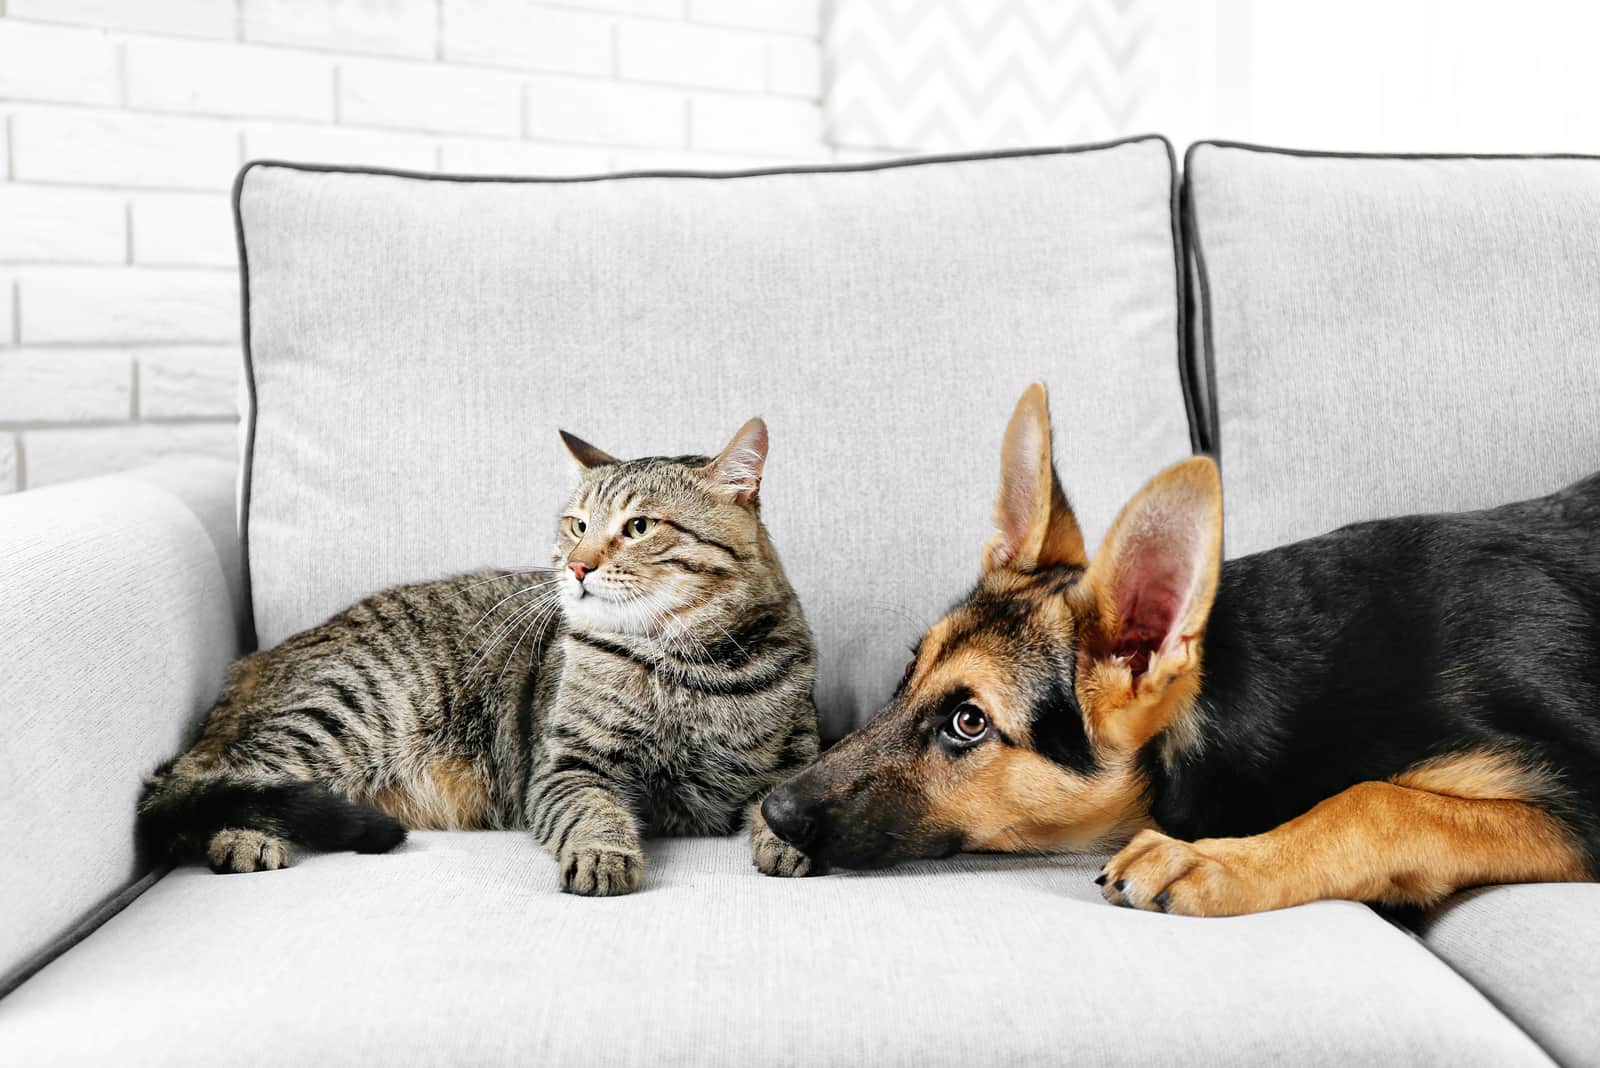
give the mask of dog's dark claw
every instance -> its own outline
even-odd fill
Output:
[[[1161,911],[1165,912],[1171,895],[1166,891],[1162,891],[1153,897],[1153,902]]]
[[[1107,873],[1102,872],[1093,880],[1096,885],[1104,886],[1108,878]]]
[[[1118,892],[1125,890],[1127,881],[1124,879],[1118,879],[1113,885]]]

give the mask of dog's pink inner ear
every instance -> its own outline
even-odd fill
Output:
[[[1116,576],[1113,594],[1119,622],[1112,655],[1126,659],[1135,682],[1149,670],[1150,660],[1172,654],[1190,636],[1182,633],[1194,606],[1204,562],[1199,538],[1169,537],[1163,532],[1146,537],[1135,536],[1136,544],[1127,547],[1128,556]]]
[[[1221,552],[1221,486],[1214,463],[1204,458],[1191,458],[1161,472],[1123,509],[1089,568],[1085,583],[1097,599],[1100,625],[1092,653],[1125,661],[1136,685],[1144,675],[1186,670],[1194,664],[1188,644],[1202,633],[1217,583]]]

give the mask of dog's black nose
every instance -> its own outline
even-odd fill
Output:
[[[774,790],[764,801],[761,807],[762,814],[769,828],[789,844],[803,850],[815,840],[819,822],[816,801],[800,797],[796,792],[785,786]]]

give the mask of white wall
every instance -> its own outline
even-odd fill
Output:
[[[1348,0],[1317,4],[1300,0],[1184,0],[1163,6],[1153,42],[1163,74],[1153,83],[1139,118],[1181,144],[1207,136],[1307,148],[1367,151],[1567,152],[1600,153],[1600,8],[1594,0]]]
[[[178,451],[233,456],[239,320],[228,187],[242,161],[262,156],[468,172],[584,173],[631,168],[752,166],[825,158],[820,111],[819,0],[87,0],[0,0],[0,493],[98,473]]]

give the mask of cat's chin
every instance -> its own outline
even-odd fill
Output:
[[[674,609],[657,603],[651,598],[620,601],[601,594],[591,593],[579,596],[569,592],[563,596],[563,609],[568,621],[591,631],[644,636],[654,634]]]

